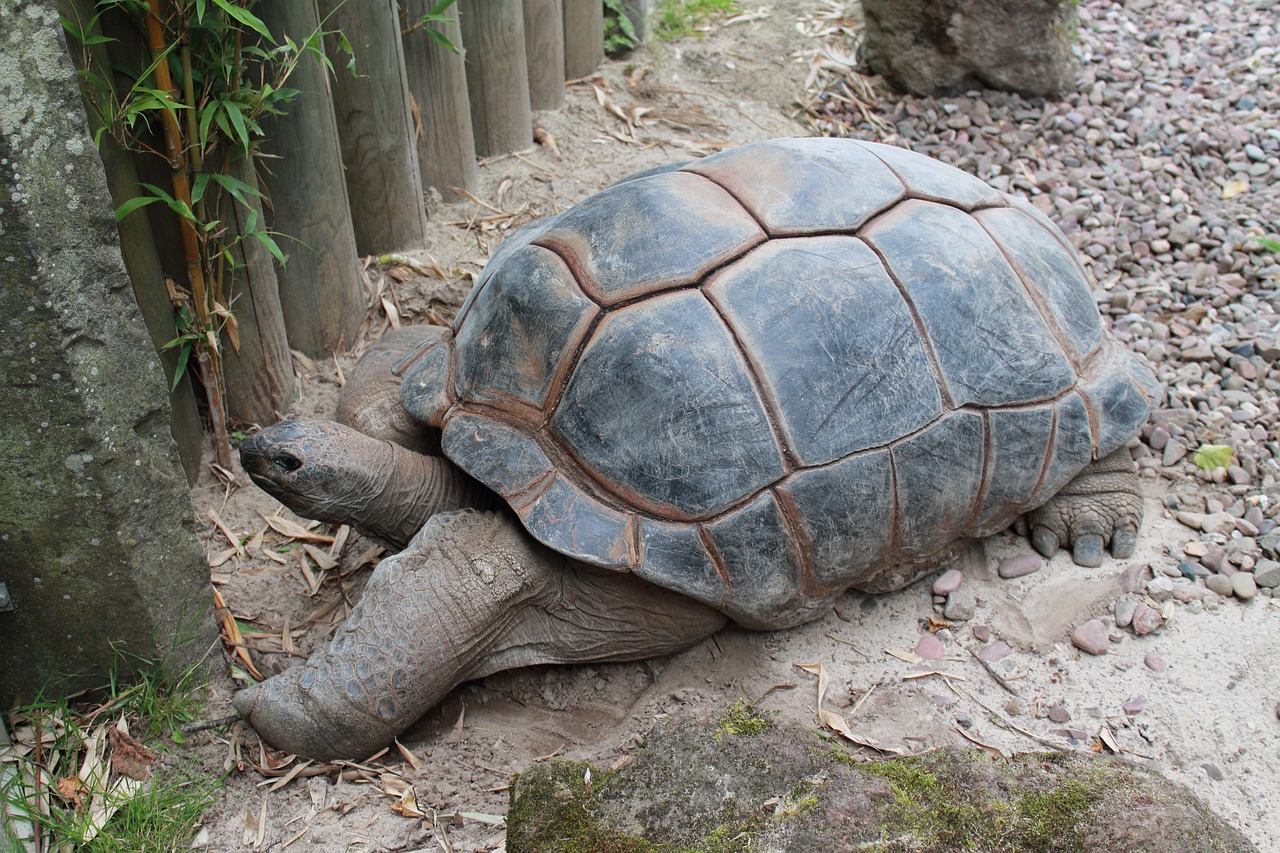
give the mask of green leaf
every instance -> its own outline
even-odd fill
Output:
[[[275,43],[269,31],[262,21],[243,7],[236,6],[227,0],[214,0],[214,3],[228,15],[243,25],[253,29],[270,42]]]
[[[173,380],[171,386],[171,393],[174,391],[184,375],[189,361],[192,347],[190,341],[186,341],[179,351]]]
[[[208,173],[202,173],[196,175],[192,183],[191,198],[192,204],[199,204],[203,197],[210,179],[212,176]]]
[[[1231,447],[1224,445],[1216,445],[1206,444],[1199,447],[1193,457],[1194,464],[1206,471],[1211,471],[1217,468],[1224,468],[1230,464],[1232,453]]]
[[[461,54],[460,49],[440,31],[428,27],[423,29],[428,37],[444,48],[456,54]]]
[[[1254,237],[1255,241],[1259,243],[1264,248],[1269,251],[1276,253],[1280,253],[1280,240],[1263,237]]]
[[[118,223],[133,212],[143,207],[158,201],[164,201],[160,198],[155,196],[138,196],[129,199],[117,208],[115,212],[115,219]]]
[[[238,138],[243,150],[248,150],[250,143],[248,130],[246,127],[244,117],[241,112],[240,105],[232,101],[223,101],[223,108],[229,120],[235,129],[235,138]]]
[[[225,189],[238,201],[243,205],[248,206],[250,197],[263,198],[261,191],[257,188],[232,176],[216,173],[210,177]]]
[[[259,240],[282,266],[287,265],[287,261],[281,250],[273,238],[266,232],[254,232],[249,235]]]

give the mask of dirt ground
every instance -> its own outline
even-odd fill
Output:
[[[731,627],[678,656],[639,663],[536,668],[500,674],[460,687],[402,738],[403,750],[342,767],[279,762],[246,727],[200,734],[194,756],[234,769],[197,842],[209,850],[503,851],[507,780],[532,763],[560,755],[608,767],[629,754],[658,717],[686,708],[720,708],[743,697],[785,717],[816,726],[817,677],[796,665],[822,663],[831,680],[824,707],[841,713],[869,756],[978,742],[1009,752],[1047,748],[1115,750],[1187,784],[1264,850],[1280,846],[1280,785],[1273,770],[1280,755],[1280,607],[1268,596],[1245,603],[1215,598],[1163,608],[1173,618],[1144,638],[1119,630],[1108,656],[1085,656],[1068,641],[1072,629],[1096,615],[1109,621],[1127,563],[1082,570],[1061,555],[1030,576],[1002,581],[994,568],[1003,557],[1031,552],[1026,542],[1007,532],[974,549],[961,567],[977,613],[940,633],[945,657],[921,662],[914,653],[935,612],[930,578],[898,593],[874,597],[851,594],[826,618],[792,630],[762,635]],[[369,266],[370,329],[355,351],[390,325],[389,312],[405,323],[447,320],[502,236],[530,219],[557,212],[631,172],[758,139],[812,133],[795,115],[831,3],[809,0],[774,4],[711,33],[606,63],[598,78],[568,87],[565,106],[534,119],[555,143],[484,163],[477,201],[431,205],[431,240],[412,265]],[[380,550],[358,537],[316,527],[305,550],[287,509],[269,526],[280,507],[235,470],[234,483],[208,474],[195,493],[196,514],[207,543],[215,583],[244,629],[253,663],[267,675],[319,646],[349,609]],[[300,391],[290,413],[302,417],[332,417],[339,385],[355,359],[350,353],[324,363],[299,363]],[[1152,489],[1135,564],[1166,562],[1188,537]],[[984,668],[974,627],[1007,644],[1011,653]],[[226,716],[236,681],[229,677],[214,686],[207,716]],[[1143,664],[1152,652],[1168,665],[1163,673]],[[250,544],[238,554],[229,540],[246,536]]]

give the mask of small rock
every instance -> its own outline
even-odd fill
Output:
[[[1122,708],[1126,714],[1131,716],[1139,714],[1145,708],[1147,701],[1145,696],[1139,695],[1130,699],[1123,703]]]
[[[1120,628],[1126,628],[1132,623],[1137,603],[1128,599],[1120,599],[1115,602],[1113,609],[1114,613],[1116,626]]]
[[[1180,511],[1175,513],[1175,519],[1182,525],[1197,531],[1202,530],[1202,525],[1205,515],[1201,513],[1186,511]]]
[[[927,633],[920,636],[915,648],[915,654],[925,660],[935,661],[940,660],[945,656],[945,650],[942,643],[932,634]]]
[[[1174,600],[1184,603],[1201,600],[1206,593],[1200,586],[1188,583],[1186,584],[1176,584],[1173,590],[1173,596]]]
[[[1003,640],[998,640],[983,649],[978,655],[980,659],[988,663],[994,663],[1012,654],[1012,650]]]
[[[1273,589],[1280,586],[1280,562],[1266,558],[1261,558],[1255,563],[1253,575],[1255,583],[1259,587]]]
[[[1186,446],[1176,439],[1171,439],[1164,448],[1162,455],[1162,465],[1165,467],[1171,467],[1181,461],[1187,454],[1188,450]]]
[[[1051,721],[1061,724],[1071,721],[1071,714],[1060,701],[1047,709],[1047,715]]]
[[[1018,716],[1025,712],[1021,701],[1016,696],[1008,701],[1003,709],[1011,716]],[[1280,704],[1277,707],[1277,715],[1280,719]]]
[[[1253,575],[1246,572],[1239,572],[1231,576],[1230,581],[1233,593],[1241,600],[1250,600],[1257,596],[1258,589]]]
[[[1210,570],[1200,563],[1193,561],[1185,561],[1177,565],[1178,573],[1182,576],[1192,580],[1205,577],[1211,574]]]
[[[1152,430],[1148,440],[1149,447],[1156,451],[1162,451],[1169,441],[1171,437],[1169,432],[1163,427],[1155,427]]]
[[[990,626],[984,625],[972,625],[971,632],[973,637],[980,642],[986,643],[991,638],[991,630]]]
[[[1222,771],[1215,765],[1206,762],[1202,767],[1210,779],[1217,781],[1222,781],[1225,777]]]
[[[961,585],[964,579],[963,573],[956,569],[950,569],[937,578],[932,586],[932,590],[935,595],[940,595],[945,596],[957,590]]]
[[[1148,634],[1162,626],[1163,620],[1160,613],[1145,604],[1140,603],[1136,607],[1132,617],[1132,624],[1134,633],[1140,636]]]
[[[1189,556],[1201,558],[1205,557],[1211,549],[1207,543],[1196,541],[1186,543],[1183,547],[1183,552]]]
[[[1127,566],[1120,574],[1119,581],[1120,588],[1126,593],[1138,593],[1143,591],[1146,585],[1145,568],[1142,564],[1136,563]]]
[[[1225,550],[1220,546],[1214,545],[1207,548],[1205,552],[1201,557],[1199,561],[1202,565],[1214,572],[1219,572],[1221,571],[1226,558]]]
[[[1153,651],[1149,651],[1144,658],[1144,665],[1156,673],[1164,673],[1167,669],[1167,664],[1160,655]]]
[[[1233,593],[1233,585],[1231,579],[1225,575],[1215,574],[1205,579],[1205,584],[1208,589],[1222,597],[1230,597]]]
[[[1166,601],[1171,598],[1174,585],[1172,580],[1162,575],[1151,580],[1147,586],[1147,594],[1153,599],[1158,602]]]
[[[963,592],[954,591],[947,596],[947,602],[943,612],[945,618],[955,621],[966,621],[974,617],[976,606],[972,599]]]
[[[997,570],[999,577],[1006,579],[1012,579],[1034,573],[1042,568],[1043,560],[1038,554],[1021,554],[1012,557],[1008,557],[1000,561]]]
[[[1071,638],[1072,643],[1081,650],[1093,655],[1105,655],[1109,648],[1110,642],[1106,625],[1100,619],[1093,619],[1083,624],[1072,633]]]

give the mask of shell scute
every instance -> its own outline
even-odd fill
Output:
[[[582,294],[565,264],[556,254],[535,245],[526,245],[508,254],[508,261],[486,280],[487,295],[473,306],[467,321],[458,331],[455,381],[458,395],[468,400],[493,403],[512,401],[539,409],[544,404],[563,356],[581,338],[599,309]]]
[[[608,188],[563,212],[537,238],[536,243],[551,249],[564,258],[582,287],[601,305],[610,306],[657,291],[694,283],[708,272],[766,238],[753,217],[722,188],[698,175],[674,170],[620,183]]]
[[[955,411],[921,432],[894,445],[891,449],[898,500],[902,510],[897,513],[896,543],[900,554],[909,557],[930,554],[956,538],[956,531],[962,530],[972,515],[982,484],[984,469],[985,426],[982,415],[968,411]]]
[[[774,401],[785,435],[800,464],[819,465],[870,447],[886,444],[928,423],[941,413],[941,398],[910,310],[875,254],[856,238],[837,236],[772,240],[722,271],[705,288],[755,364],[766,396]],[[831,322],[834,317],[858,318],[851,322]]]
[[[658,296],[606,316],[577,363],[550,426],[580,464],[596,478],[603,488],[625,494],[632,502],[663,517],[687,519],[715,513],[775,480],[783,472],[780,452],[763,405],[752,384],[746,362],[720,318],[697,290]]]
[[[1071,387],[1077,375],[999,250],[972,216],[953,207],[908,199],[867,227],[864,237],[880,255],[918,312],[954,405],[1005,406],[1054,397]]]
[[[684,171],[705,175],[728,190],[758,217],[772,236],[799,235],[825,231],[851,231],[862,225],[871,215],[895,203],[906,191],[894,173],[861,144],[837,139],[780,140],[746,145],[707,157],[684,167]]]

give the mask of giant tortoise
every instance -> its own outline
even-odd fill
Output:
[[[848,589],[876,592],[900,588],[946,561],[965,538],[990,535],[1029,512],[1033,543],[1043,554],[1070,545],[1077,563],[1099,565],[1106,545],[1119,558],[1133,551],[1141,508],[1137,476],[1125,445],[1141,428],[1160,389],[1146,366],[1105,334],[1084,273],[1067,240],[1041,212],[961,171],[900,148],[853,140],[787,139],[749,145],[627,178],[567,210],[516,231],[493,255],[450,329],[427,329],[401,365],[399,404],[414,421],[437,430],[444,457],[422,454],[336,424],[286,421],[251,437],[242,446],[243,466],[255,482],[304,516],[349,524],[402,550],[379,564],[350,619],[312,659],[236,696],[235,705],[270,743],[307,757],[361,756],[386,743],[464,680],[527,664],[635,659],[674,652],[711,635],[729,619],[751,629],[780,629],[820,617]]]

